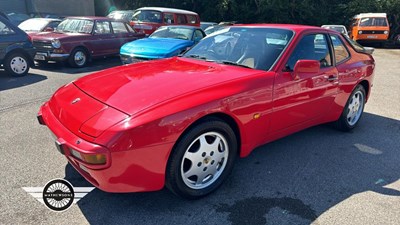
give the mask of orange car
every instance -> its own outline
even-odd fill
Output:
[[[386,13],[363,13],[357,15],[353,17],[353,20],[350,29],[350,38],[356,41],[361,42],[373,42],[380,43],[382,46],[386,42],[389,36],[389,30],[390,32],[389,24],[387,18]]]

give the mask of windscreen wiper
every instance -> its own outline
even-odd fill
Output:
[[[241,64],[231,61],[225,60],[221,60],[223,61],[218,61],[218,62],[226,65],[230,65],[239,66],[241,67],[253,69],[254,68]]]
[[[215,62],[215,60],[211,60],[206,58],[206,57],[194,54],[189,54],[191,55],[186,55],[188,56],[184,55],[185,56],[190,58],[194,58],[204,60],[208,62]]]

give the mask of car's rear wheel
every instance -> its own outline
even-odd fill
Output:
[[[17,52],[18,53],[13,53],[6,58],[4,62],[4,67],[7,72],[12,76],[17,77],[24,76],[28,73],[30,66],[29,68],[29,63],[27,58],[24,54]]]
[[[73,50],[69,58],[68,63],[69,61],[70,66],[78,68],[82,68],[82,67],[86,66],[86,65],[88,61],[88,54],[86,50],[82,48],[77,48]]]
[[[237,141],[236,136],[231,127],[226,123],[218,119],[208,119],[189,129],[182,137],[175,146],[169,160],[166,173],[166,185],[171,191],[180,196],[187,198],[193,199],[202,197],[216,190],[223,182],[232,170],[237,153]]]
[[[363,113],[366,99],[366,93],[364,88],[362,85],[358,85],[354,90],[350,96],[346,104],[340,117],[335,123],[335,125],[339,130],[348,131],[352,129],[357,125],[360,120]]]

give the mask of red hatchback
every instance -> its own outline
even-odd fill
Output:
[[[208,36],[181,57],[150,61],[106,70],[81,78],[62,87],[41,108],[38,114],[39,123],[46,125],[55,134],[58,149],[81,175],[97,187],[107,192],[131,192],[159,190],[166,186],[176,194],[189,198],[197,198],[209,194],[222,184],[232,169],[236,156],[245,157],[256,147],[309,127],[324,123],[332,122],[341,130],[351,130],[358,124],[371,91],[375,61],[361,46],[355,46],[338,32],[322,28],[297,25],[257,25],[233,26]],[[216,49],[229,44],[230,48]]]
[[[33,44],[37,51],[34,59],[39,62],[56,61],[67,61],[72,67],[84,67],[90,59],[98,57],[113,55],[117,55],[121,46],[128,42],[144,37],[144,34],[140,34],[134,31],[126,22],[114,20],[106,17],[69,17],[60,23],[53,32],[44,32],[32,35],[33,39]]]

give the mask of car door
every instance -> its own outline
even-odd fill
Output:
[[[138,39],[138,35],[139,36],[130,26],[123,22],[119,21],[112,21],[111,24],[112,30],[114,34],[114,41],[115,47],[114,45],[115,50],[113,50],[119,52],[120,49],[122,45],[128,42]],[[141,33],[140,36],[143,36]]]
[[[96,56],[102,56],[107,55],[116,54],[119,52],[119,48],[117,52],[116,49],[115,38],[111,30],[110,23],[109,21],[96,21],[94,30],[94,34],[93,55]]]
[[[326,114],[333,103],[338,90],[338,72],[334,65],[329,38],[326,33],[313,33],[304,35],[297,44],[293,51],[286,61],[286,66],[282,71],[277,73],[274,85],[274,95],[273,118],[271,124],[271,130],[277,131],[306,122],[310,120],[316,119]],[[293,72],[294,66],[300,60],[316,60],[320,62],[320,67],[319,72],[315,74],[311,73],[304,73],[297,77]]]

